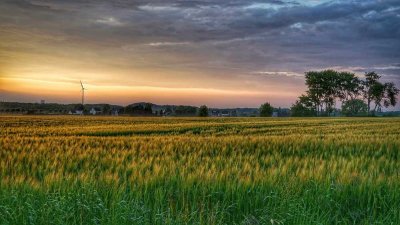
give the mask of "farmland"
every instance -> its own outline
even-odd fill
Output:
[[[60,116],[1,116],[0,121],[0,224],[400,224],[400,118],[187,118],[82,117]]]

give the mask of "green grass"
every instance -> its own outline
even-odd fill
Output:
[[[282,118],[268,118],[163,118],[59,117],[0,117],[0,224],[400,224],[400,119],[394,118]]]

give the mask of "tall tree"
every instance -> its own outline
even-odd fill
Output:
[[[335,103],[335,100],[337,96],[339,84],[338,81],[338,72],[337,72],[333,70],[326,70],[321,72],[321,76],[323,77],[322,88],[323,86],[323,100],[325,104],[325,110],[327,114],[328,117],[333,110],[333,107]]]
[[[311,72],[306,72],[305,76],[306,82],[307,87],[308,85],[307,95],[309,98],[314,104],[317,115],[319,115],[322,110],[322,101],[323,95],[322,78],[319,72],[313,71],[309,71]]]
[[[382,109],[382,103],[384,107],[394,106],[398,103],[396,98],[400,91],[399,89],[395,87],[394,83],[391,82],[387,83],[382,83],[378,80],[382,77],[374,72],[370,72],[365,74],[365,80],[363,83],[364,88],[363,93],[364,97],[367,101],[368,113],[370,113],[371,109],[371,103],[374,102],[374,106],[373,113]]]
[[[399,89],[395,87],[394,83],[390,82],[385,84],[385,94],[384,105],[385,107],[394,106],[397,104],[397,95],[399,95],[400,91]]]
[[[362,88],[361,82],[359,78],[353,73],[347,72],[340,72],[339,74],[338,72],[337,85],[336,83],[337,88],[337,92],[336,94],[337,96],[342,102],[350,100],[355,99],[360,95]]]
[[[377,108],[379,112],[380,111],[382,107],[382,101],[384,100],[385,96],[386,85],[379,82],[377,82],[372,86],[371,91],[372,89],[372,99],[375,105],[374,104],[374,108],[373,112],[375,113],[377,110]]]
[[[335,100],[339,93],[338,89],[339,85],[338,72],[331,70],[318,71],[320,72],[313,71],[307,72],[305,76],[306,80],[306,84],[308,87],[307,95],[315,102],[316,110],[318,115],[322,115],[321,114],[323,110],[323,106],[325,103],[325,111],[327,114],[329,116],[333,109],[334,103],[335,105]]]
[[[371,104],[375,99],[376,101],[377,96],[381,95],[381,93],[379,93],[380,87],[377,87],[381,85],[380,84],[378,80],[380,79],[380,77],[377,73],[373,72],[369,72],[365,74],[365,81],[363,81],[363,95],[367,102],[367,105],[368,115],[370,115]]]
[[[342,103],[342,109],[343,111],[344,104],[347,103],[345,107],[351,107],[347,109],[346,110],[353,113],[357,111],[357,107],[361,105],[352,103],[360,103],[360,101],[356,101],[359,95],[361,94],[362,88],[361,80],[353,73],[347,72],[340,72],[339,74],[338,72],[337,89],[337,96]]]

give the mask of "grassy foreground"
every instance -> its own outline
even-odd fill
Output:
[[[400,118],[337,118],[315,119],[211,118],[207,119],[189,118],[133,118],[48,116],[34,117],[10,117],[2,116],[0,120],[0,224],[330,224],[400,224]]]

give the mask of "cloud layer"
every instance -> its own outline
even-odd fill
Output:
[[[260,1],[248,0],[199,0],[195,1],[161,0],[150,1],[138,0],[89,0],[85,1],[5,0],[0,5],[0,76],[7,78],[64,79],[73,81],[85,78],[89,82],[98,85],[106,84],[179,88],[209,88],[225,90],[264,91],[267,99],[269,92],[279,104],[276,93],[288,90],[293,94],[293,99],[304,90],[302,74],[310,69],[339,68],[360,73],[371,70],[379,71],[385,80],[396,82],[400,87],[400,1],[394,0],[285,1],[281,0]],[[281,105],[289,105],[285,97]]]

